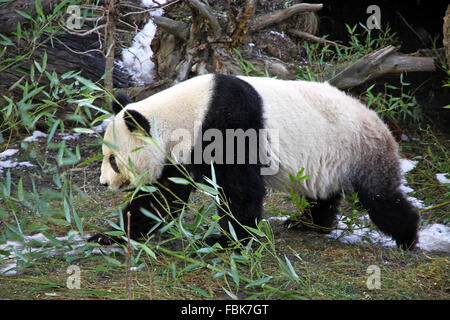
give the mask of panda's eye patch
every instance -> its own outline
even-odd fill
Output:
[[[114,155],[110,155],[109,157],[109,161],[112,169],[117,173],[120,173],[120,171],[115,159]]]

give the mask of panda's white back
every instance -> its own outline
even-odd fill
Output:
[[[310,175],[308,179],[295,185],[299,192],[312,198],[324,198],[350,184],[347,172],[354,170],[353,165],[365,162],[365,157],[370,157],[370,150],[378,145],[380,136],[390,143],[395,144],[387,128],[376,114],[358,101],[326,83],[299,81],[286,81],[267,78],[239,77],[252,85],[258,92],[262,98],[263,102],[265,126],[269,129],[278,130],[279,138],[279,172],[275,175],[265,177],[266,183],[277,189],[285,190],[285,183],[289,181],[288,174],[296,174],[301,168],[305,168],[304,174]]]

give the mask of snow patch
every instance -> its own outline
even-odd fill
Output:
[[[47,137],[47,134],[42,132],[38,130],[37,130],[33,132],[32,136],[30,136],[24,139],[23,141],[28,142],[35,142],[39,140],[39,138],[46,137]]]
[[[423,201],[411,196],[406,195],[412,192],[415,190],[405,185],[407,182],[404,177],[402,177],[401,181],[401,185],[399,186],[399,190],[406,196],[408,201],[415,207],[419,209],[423,209],[428,208],[423,202]],[[418,161],[409,160],[405,159],[400,159],[400,168],[403,176],[410,171],[417,165]]]
[[[152,82],[152,77],[154,73],[154,62],[151,60],[153,56],[153,52],[151,48],[151,43],[156,33],[156,27],[151,18],[144,27],[133,39],[132,46],[126,49],[122,50],[122,60],[117,63],[126,70],[139,85],[147,84]],[[147,8],[152,8],[167,3],[167,0],[162,0],[155,2],[148,0],[143,0],[140,5]],[[163,15],[163,9],[156,9],[150,12],[150,17],[159,16]]]
[[[436,174],[436,179],[442,184],[448,184],[450,183],[450,179],[445,176],[448,174],[443,173],[440,173]]]
[[[15,160],[1,160],[2,159],[9,157],[15,154],[20,150],[17,149],[8,149],[1,153],[0,153],[0,174],[2,174],[4,170],[5,169],[14,168],[19,166],[26,167],[32,167],[35,166],[31,163],[27,161],[22,162],[18,162]]]
[[[274,217],[270,217],[269,216],[268,221],[279,221],[283,222],[287,221],[289,217],[287,216],[272,216]]]
[[[279,32],[275,31],[270,31],[270,34],[280,37],[284,39],[286,38],[285,35]]]
[[[410,160],[401,158],[400,161],[400,168],[403,175],[412,170],[418,163],[418,161]]]
[[[386,247],[395,247],[396,245],[395,241],[393,241],[391,237],[386,236],[376,229],[372,230],[369,228],[362,228],[362,229],[355,225],[353,225],[349,228],[353,230],[351,233],[345,223],[338,220],[337,229],[333,230],[328,234],[326,236],[330,238],[337,239],[344,243],[356,244],[361,243],[376,243]],[[361,220],[366,219],[370,219],[368,215],[360,217]]]
[[[11,156],[15,154],[20,150],[17,149],[8,149],[0,153],[0,159],[5,158]]]
[[[442,224],[436,224],[432,224],[425,227],[419,231],[419,241],[418,246],[424,250],[429,251],[440,251],[450,253],[450,228]]]
[[[356,244],[361,243],[374,243],[379,244],[385,247],[396,247],[396,244],[391,237],[385,235],[377,230],[371,230],[368,228],[358,229],[358,227],[354,225],[350,228],[354,231],[349,233],[346,223],[345,225],[342,221],[338,221],[337,229],[332,231],[325,236],[335,239],[337,239],[344,243]],[[450,228],[444,225],[435,223],[427,226],[419,230],[418,235],[419,240],[417,247],[427,251],[436,251],[450,253]],[[361,219],[369,219],[368,214]]]
[[[21,252],[26,249],[27,253],[45,254],[45,256],[56,256],[60,255],[69,256],[75,256],[83,254],[81,248],[87,244],[86,239],[74,231],[70,231],[67,236],[59,237],[55,237],[62,244],[58,246],[53,245],[49,239],[42,233],[38,233],[31,236],[24,236],[24,242],[14,241],[8,241],[4,244],[0,245],[0,250],[11,252],[7,258],[3,257],[4,262],[0,267],[0,275],[6,276],[17,275],[17,254],[13,251]],[[110,255],[115,252],[120,252],[121,254],[125,254],[124,250],[119,245],[114,245],[106,247],[95,247],[89,254],[105,255]],[[71,250],[67,251],[68,246]],[[90,235],[86,235],[87,239]]]

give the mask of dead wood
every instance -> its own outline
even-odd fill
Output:
[[[161,16],[156,16],[152,18],[154,23],[159,27],[172,34],[180,38],[185,41],[188,40],[189,34],[189,25],[185,23]]]
[[[22,23],[30,21],[20,14],[19,14],[17,10],[30,14],[32,16],[36,16],[37,14],[35,7],[36,1],[34,0],[15,0],[0,4],[0,33],[8,34],[17,30],[17,23]],[[44,14],[47,14],[61,1],[57,0],[40,0],[40,5],[42,10]]]
[[[326,39],[320,38],[316,36],[306,32],[299,30],[294,29],[290,29],[289,28],[288,33],[296,37],[303,38],[303,39],[319,43],[323,45],[327,45],[336,46],[340,48],[346,48],[346,46],[340,44]]]
[[[322,9],[323,5],[321,4],[314,4],[300,3],[284,9],[278,10],[274,12],[267,14],[259,16],[252,21],[250,31],[253,32],[260,30],[274,24],[277,24],[301,12],[317,11]]]
[[[450,4],[449,4],[446,11],[444,19],[443,30],[443,45],[445,49],[445,54],[448,66],[449,64],[450,66]]]
[[[53,45],[49,40],[41,39],[44,43],[23,60],[0,72],[0,96],[5,95],[10,97],[15,96],[21,97],[23,92],[18,84],[24,85],[25,81],[32,82],[28,75],[35,60],[40,63],[45,51],[47,55],[47,66],[46,70],[50,73],[54,72],[61,75],[70,71],[81,71],[80,75],[94,82],[99,80],[104,74],[106,65],[106,61],[100,50],[98,50],[98,39],[93,34],[86,37],[80,37],[73,35],[61,35],[53,39]],[[129,87],[132,83],[128,74],[123,70],[116,67],[112,74],[114,87],[119,88]],[[41,84],[49,83],[47,76],[43,76],[38,79]],[[28,44],[21,40],[18,45],[19,48],[24,48]],[[16,39],[11,37],[12,42],[17,43]],[[35,78],[37,79],[38,75],[36,73]],[[15,54],[11,52],[12,57]],[[16,84],[12,89],[13,84]]]
[[[106,91],[111,91],[113,88],[113,75],[114,61],[115,35],[116,25],[119,19],[119,12],[120,0],[106,0],[107,12],[107,21],[106,25],[105,46],[105,55],[106,59],[105,68],[106,77],[104,83]],[[108,98],[108,103],[111,110],[112,101]]]
[[[343,89],[354,87],[366,82],[387,74],[399,74],[405,72],[435,71],[435,58],[431,57],[422,57],[406,54],[398,53],[398,47],[388,46],[372,53],[362,58],[355,62],[343,66],[337,69],[332,75],[328,76],[328,82],[334,86]]]

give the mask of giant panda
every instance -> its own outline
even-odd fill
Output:
[[[162,187],[160,194],[139,190],[122,211],[127,226],[126,212],[131,212],[130,237],[136,239],[147,234],[154,223],[152,219],[141,213],[142,208],[159,215],[164,215],[168,208],[174,216],[188,200],[192,189],[189,185],[178,184],[170,177],[182,177],[181,165],[196,181],[204,182],[207,177],[211,178],[211,161],[214,166],[215,178],[228,201],[229,209],[238,223],[219,206],[220,226],[228,231],[230,222],[239,239],[249,235],[240,225],[255,227],[261,217],[266,187],[283,191],[294,190],[307,198],[311,205],[308,212],[309,222],[301,224],[303,228],[313,225],[322,230],[331,230],[335,221],[343,191],[358,193],[360,203],[366,208],[373,223],[384,233],[391,236],[401,248],[412,249],[417,241],[418,215],[399,189],[401,176],[399,162],[398,147],[389,130],[379,117],[356,99],[326,83],[278,80],[273,78],[207,74],[187,80],[138,102],[132,103],[127,96],[119,95],[113,109],[116,116],[105,131],[100,183],[114,190],[122,189],[139,178]],[[201,152],[210,151],[213,141],[211,133],[221,133],[225,138],[231,129],[243,133],[265,131],[275,134],[258,135],[256,141],[258,147],[252,149],[252,139],[245,139],[245,151],[226,147],[237,138],[230,136],[221,149],[211,152],[212,158],[202,159]],[[104,244],[117,240],[98,233],[89,240]],[[290,181],[289,175],[295,175],[301,168],[308,178],[296,183]],[[141,137],[145,135],[152,137],[158,143],[150,143]],[[223,235],[211,242],[225,243],[227,238]],[[219,153],[226,161],[213,157]],[[184,140],[179,131],[190,137]],[[179,156],[172,156],[176,148]],[[237,150],[244,154],[236,155]]]

